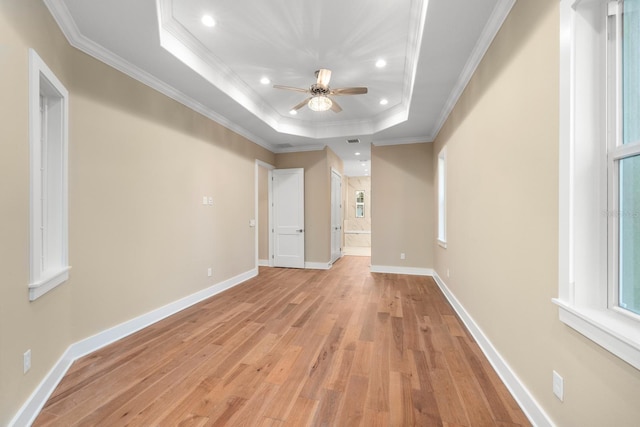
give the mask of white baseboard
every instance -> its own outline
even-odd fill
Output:
[[[326,263],[310,262],[305,262],[305,269],[310,269],[327,270],[331,268],[331,263],[327,262]]]
[[[259,259],[258,262],[258,266],[269,267],[270,265],[269,260],[261,259]]]
[[[257,269],[253,269],[246,272],[147,313],[75,343],[68,347],[66,351],[41,382],[10,422],[8,426],[30,426],[40,412],[47,401],[74,361],[92,352],[121,339],[193,305],[255,277],[258,273]]]
[[[427,268],[404,267],[396,266],[391,266],[371,265],[370,270],[373,273],[380,273],[403,274],[411,275],[428,276],[433,276],[434,272],[433,269]]]
[[[554,425],[550,418],[496,349],[488,338],[434,270],[433,277],[437,284],[447,299],[472,335],[495,370],[514,398],[518,403],[529,420],[535,426],[541,427]]]

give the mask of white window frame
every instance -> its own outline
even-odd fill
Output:
[[[611,5],[605,0],[560,0],[561,23],[560,44],[560,122],[559,173],[559,295],[553,301],[559,308],[559,320],[640,370],[640,321],[612,304],[608,263],[611,263],[608,238],[611,234],[609,216],[607,140],[611,126],[607,91],[608,77],[612,78],[607,59],[607,20]]]
[[[34,50],[29,49],[29,133],[30,155],[30,262],[29,299],[33,301],[68,280],[70,267],[68,263],[68,100],[68,91]]]
[[[443,147],[438,156],[438,162],[437,166],[438,172],[438,186],[437,190],[438,200],[438,235],[437,240],[439,245],[444,248],[447,248],[446,225],[446,174],[447,170],[446,153],[446,147]]]

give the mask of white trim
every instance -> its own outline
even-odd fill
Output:
[[[330,269],[332,264],[329,262],[305,262],[304,268],[307,269],[328,270]]]
[[[261,259],[259,259],[258,262],[258,266],[267,267],[271,266],[270,265],[269,260]]]
[[[285,147],[279,148],[276,146],[270,150],[275,153],[295,153],[300,152],[319,151],[323,151],[327,145],[325,144],[309,144],[307,145],[299,146]]]
[[[343,234],[371,234],[371,231],[369,230],[348,230],[343,232],[345,233]]]
[[[156,0],[160,46],[263,122],[277,132],[315,139],[337,137],[347,134],[372,134],[406,121],[409,115],[419,60],[419,56],[427,13],[428,1],[418,0],[411,0],[408,24],[408,37],[405,58],[405,64],[402,82],[402,99],[395,107],[388,109],[373,117],[364,119],[332,122],[300,121],[278,111],[262,102],[258,94],[239,78],[232,69],[218,58],[185,28],[173,15],[173,3],[177,0]]]
[[[86,338],[71,345],[67,349],[9,423],[8,427],[19,426],[28,426],[32,424],[55,389],[73,362],[78,359],[168,317],[204,300],[240,284],[258,275],[257,269],[253,269],[231,278],[135,318],[103,331],[93,336]]]
[[[426,136],[422,136],[401,138],[394,139],[374,140],[372,142],[373,145],[378,146],[403,145],[415,144],[424,143],[432,143],[435,139],[435,135],[430,135]]]
[[[478,344],[482,351],[489,361],[503,382],[532,424],[539,427],[555,425],[551,420],[542,407],[536,400],[516,374],[502,357],[482,330],[449,289],[435,271],[433,277],[439,287],[464,324]]]
[[[69,247],[68,242],[68,150],[69,92],[34,49],[29,48],[29,92],[28,96],[29,126],[30,219],[29,254],[29,300],[33,301],[68,280],[70,267],[68,260]],[[55,230],[54,235],[48,243],[44,243],[48,221],[52,223],[50,229]],[[44,181],[51,184],[59,190],[54,194],[50,194]],[[56,160],[49,158],[47,152],[56,153]],[[48,261],[44,262],[46,253]]]
[[[268,172],[267,176],[268,184],[268,227],[271,228],[271,211],[270,207],[271,203],[271,189],[270,184],[271,176],[270,172],[276,167],[259,159],[255,159],[254,172],[254,213],[255,225],[254,229],[255,233],[254,237],[255,251],[255,266],[270,266],[269,261],[259,259],[259,216],[260,215],[259,208],[259,167],[265,168]],[[268,233],[269,247],[272,233]],[[271,258],[271,253],[268,254],[269,258]],[[266,265],[262,263],[266,261]]]
[[[331,218],[330,230],[331,234],[330,263],[332,265],[343,256],[344,230],[342,229],[343,225],[343,205],[345,202],[342,197],[343,195],[343,175],[338,170],[333,167],[330,167],[330,185],[331,201],[330,206],[331,210],[330,214]],[[333,177],[334,173],[339,179],[339,217],[338,222],[340,229],[340,233],[339,250],[337,255],[334,259],[333,248],[333,235],[334,237],[333,228],[333,219],[334,207],[333,203],[334,199],[333,188]]]
[[[371,265],[370,269],[371,273],[379,273],[402,274],[424,276],[431,276],[434,274],[434,270],[430,268],[403,267],[401,266],[393,266]]]
[[[603,143],[607,137],[607,131],[615,131],[616,126],[606,122],[607,95],[605,77],[612,72],[607,65],[607,35],[611,28],[607,20],[607,5],[604,1],[578,2],[574,0],[560,0],[560,39],[559,184],[558,297],[552,301],[558,306],[559,320],[634,367],[640,370],[640,331],[637,320],[609,305],[607,281],[607,258],[613,251],[607,251],[607,233],[616,232],[612,223],[608,224],[607,187],[606,148]]]
[[[438,134],[464,91],[494,39],[510,12],[517,0],[500,0],[496,5],[472,52],[471,53],[465,66],[458,78],[457,84],[452,91],[434,127],[434,136]]]
[[[65,267],[44,279],[38,282],[28,284],[29,292],[29,300],[33,301],[68,280],[69,276],[70,266]]]
[[[447,171],[448,167],[447,162],[447,148],[445,145],[438,154],[437,161],[437,240],[439,245],[445,249],[447,246]]]
[[[207,107],[161,80],[94,42],[83,35],[75,24],[72,16],[64,2],[53,0],[43,0],[48,9],[70,44],[81,51],[110,66],[149,87],[159,92],[233,131],[268,150],[273,150],[272,144],[257,136],[215,111]]]
[[[640,369],[640,331],[637,327],[637,321],[630,318],[626,320],[626,314],[613,312],[605,309],[601,310],[590,308],[573,306],[559,299],[552,300],[559,308],[559,320],[601,346],[637,369]]]

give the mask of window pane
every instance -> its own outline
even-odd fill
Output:
[[[446,174],[445,170],[446,166],[446,161],[443,152],[438,159],[438,239],[442,241],[446,241],[446,232],[445,223],[446,208],[445,204],[446,202],[445,198],[446,182],[445,184]]]
[[[640,315],[640,155],[620,160],[619,223],[619,234],[620,238],[619,251],[619,276],[620,282],[619,301],[620,306]]]
[[[640,120],[637,119],[640,115],[640,55],[637,53],[640,52],[640,0],[624,0],[622,55],[623,91],[623,144],[638,142],[640,141]]]

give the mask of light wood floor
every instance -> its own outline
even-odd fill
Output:
[[[36,420],[35,426],[124,426],[302,426],[309,425],[338,426],[513,426],[530,424],[452,310],[431,278],[425,277],[369,273],[369,257],[343,257],[330,271],[261,268],[259,277],[190,308],[75,362]]]

